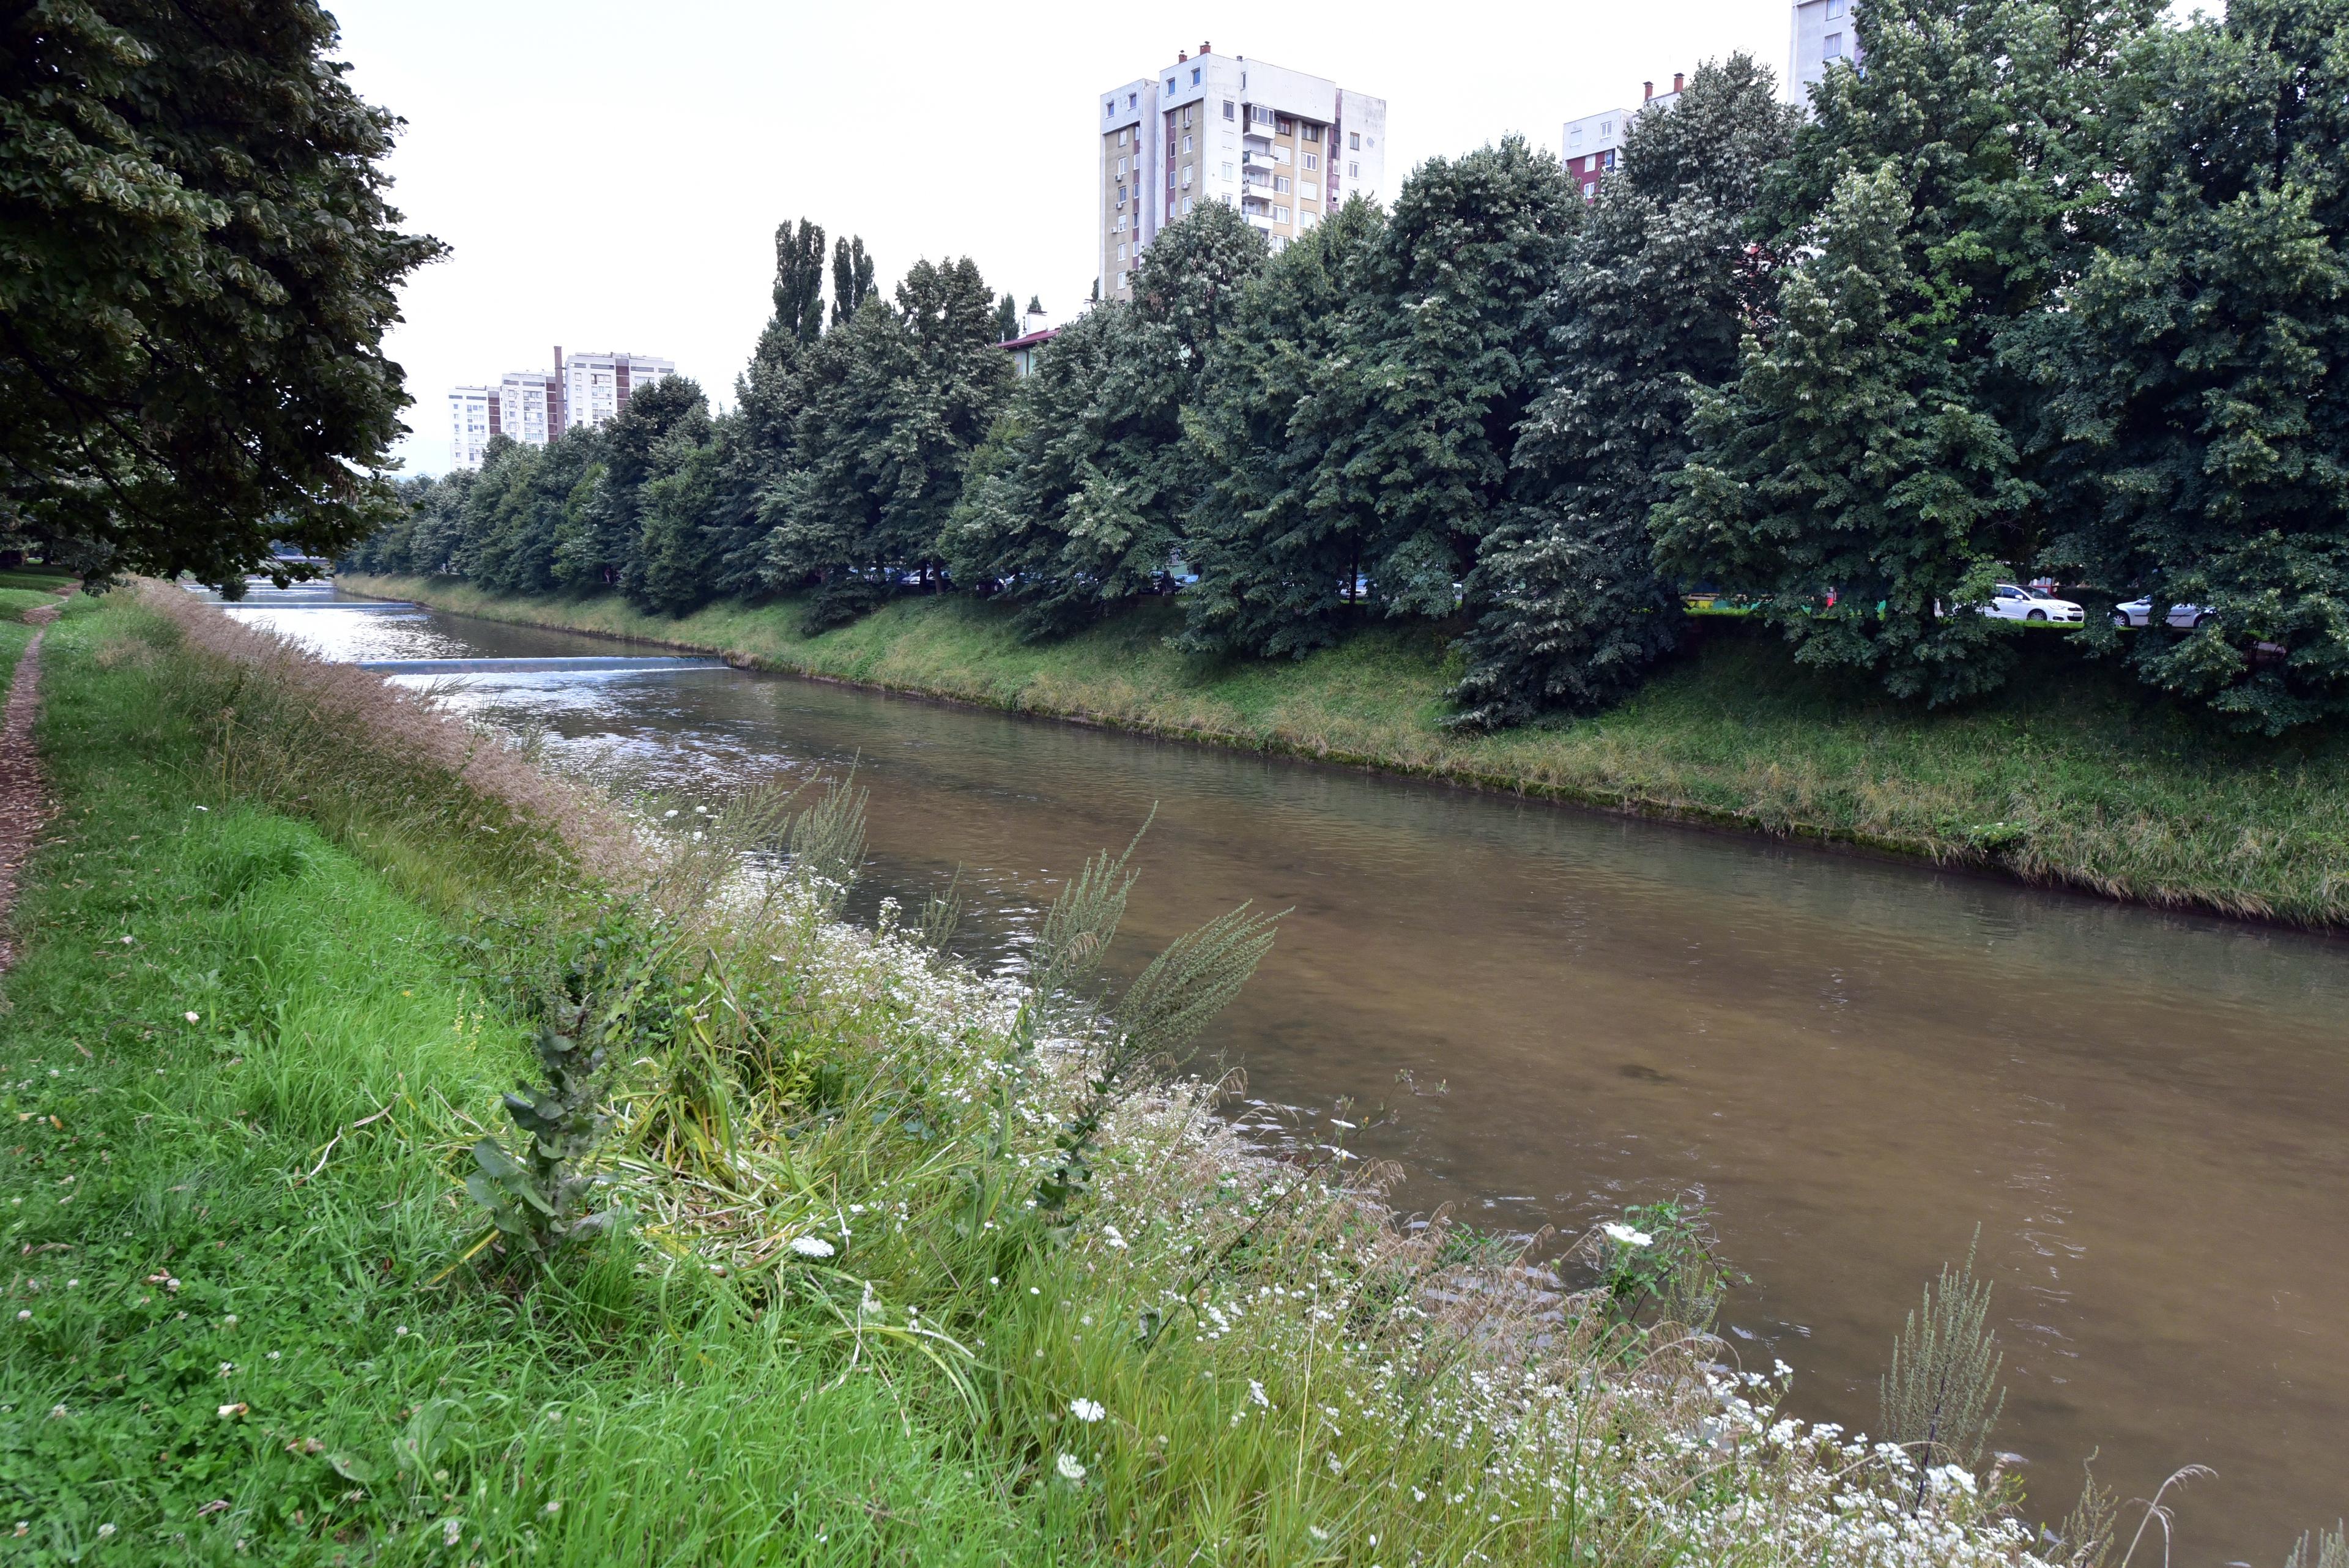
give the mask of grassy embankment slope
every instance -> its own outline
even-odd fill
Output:
[[[1092,1188],[1060,1232],[1022,1206],[1082,1089],[1084,1058],[1019,1054],[986,984],[898,940],[846,931],[800,895],[749,904],[726,895],[741,866],[727,831],[677,836],[669,869],[632,901],[597,875],[596,805],[350,672],[270,650],[170,591],[75,603],[46,643],[41,743],[60,812],[16,914],[27,951],[0,989],[0,1191],[10,1274],[0,1304],[0,1499],[16,1561],[936,1563],[1510,1562],[2008,1564],[2029,1535],[1968,1489],[1940,1493],[1912,1519],[1905,1470],[1728,1397],[1676,1325],[1631,1326],[1588,1297],[1557,1319],[1493,1282],[1489,1251],[1398,1228],[1325,1174],[1248,1158],[1190,1089],[1146,1092],[1112,1112]],[[460,1183],[501,1087],[529,1070],[532,976],[657,1031],[627,1034],[602,1192],[635,1215],[543,1272],[481,1275],[460,1263],[482,1222]],[[628,974],[626,1011],[559,976]]]
[[[719,604],[678,620],[636,612],[615,597],[502,599],[450,579],[349,578],[347,587],[502,620],[597,632],[728,656],[763,667],[1166,735],[1250,747],[1972,865],[2133,900],[2327,925],[2349,922],[2349,734],[2262,742],[2234,736],[2041,635],[2025,641],[2026,673],[1998,698],[1958,711],[1926,713],[1885,701],[1864,681],[1795,669],[1783,645],[1752,628],[1708,619],[1695,647],[1619,710],[1593,718],[1486,736],[1455,736],[1441,727],[1453,671],[1438,634],[1378,628],[1305,661],[1207,661],[1168,649],[1173,607],[1155,607],[1054,645],[1021,644],[1000,610],[963,599],[902,601],[820,638],[799,634],[795,606]]]

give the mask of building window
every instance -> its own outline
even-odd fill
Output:
[[[1120,180],[1123,180],[1128,173],[1129,166],[1129,160],[1122,156],[1117,162],[1116,175]]]
[[[1319,142],[1321,138],[1321,129],[1319,125],[1308,123],[1304,128],[1303,138],[1308,142]]]
[[[1181,152],[1188,153],[1193,151],[1193,137],[1186,133],[1182,139],[1181,145]]]
[[[1361,178],[1359,162],[1350,162],[1348,166],[1348,177],[1352,180]]]
[[[1185,196],[1183,201],[1183,213],[1187,215],[1195,209],[1195,198]]]
[[[1187,189],[1191,186],[1193,171],[1191,164],[1185,164],[1182,169],[1180,184],[1183,188]]]
[[[1191,73],[1191,85],[1200,85],[1201,79],[1201,69],[1195,67]]]
[[[1290,221],[1290,208],[1281,205],[1275,205],[1272,210],[1273,220],[1277,223],[1285,223]]]
[[[1361,147],[1361,138],[1359,132],[1349,133],[1349,151],[1359,151]]]
[[[1226,120],[1233,120],[1236,117],[1236,106],[1233,100],[1226,99],[1223,101],[1223,118]]]
[[[1127,259],[1129,253],[1129,244],[1122,242],[1118,247],[1118,259],[1122,261]]]
[[[1840,19],[1845,14],[1845,0],[1827,0],[1826,15],[1828,20]]]
[[[1274,187],[1277,193],[1288,193],[1291,189],[1291,182],[1288,177],[1283,176],[1276,176],[1274,182]]]
[[[1823,52],[1823,58],[1830,60],[1841,57],[1843,53],[1843,36],[1839,33],[1827,35],[1824,40]]]
[[[1127,101],[1129,109],[1133,109],[1138,106],[1138,93],[1129,93]]]
[[[1117,145],[1123,147],[1128,144],[1129,133],[1129,128],[1121,128],[1117,134]]]
[[[1234,164],[1228,161],[1220,164],[1220,173],[1222,181],[1230,182],[1234,177]]]
[[[1617,165],[1617,150],[1609,149],[1601,156],[1601,168],[1612,171]]]
[[[1318,170],[1319,166],[1319,160],[1317,154],[1308,153],[1303,156],[1303,168],[1309,171]]]
[[[1614,126],[1611,120],[1600,122],[1599,134],[1603,137],[1611,136],[1614,131]]]
[[[1104,101],[1104,118],[1110,117],[1114,111],[1114,100]]]
[[[1276,129],[1277,134],[1283,136],[1293,135],[1294,122],[1286,117],[1279,117],[1277,120]]]

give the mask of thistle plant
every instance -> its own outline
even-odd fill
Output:
[[[1911,1511],[1921,1508],[1935,1465],[1958,1464],[1973,1470],[2003,1407],[2004,1391],[1998,1384],[2002,1360],[1987,1321],[1992,1287],[1972,1273],[1980,1231],[1978,1227],[1962,1265],[1942,1267],[1937,1284],[1926,1287],[1920,1311],[1911,1312],[1895,1342],[1891,1366],[1879,1386],[1884,1436],[1913,1455],[1917,1477]]]

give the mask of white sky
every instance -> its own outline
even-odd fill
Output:
[[[1207,0],[1176,26],[1119,5],[961,5],[752,4],[746,0],[331,0],[358,91],[409,121],[389,166],[409,226],[439,235],[454,254],[411,281],[389,347],[416,398],[402,453],[411,472],[440,472],[448,465],[446,389],[550,364],[553,351],[625,349],[670,358],[722,403],[770,311],[775,225],[802,216],[867,241],[885,291],[917,256],[973,255],[996,294],[1037,295],[1058,320],[1083,304],[1094,275],[1097,92],[1154,71],[1201,43],[1325,77],[1389,101],[1388,185],[1417,163],[1519,132],[1554,151],[1565,119],[1639,101],[1642,83],[1742,48],[1783,73],[1789,30],[1788,0],[1656,0],[1641,5],[1402,5],[1372,0],[1283,10]]]

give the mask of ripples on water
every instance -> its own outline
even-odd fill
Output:
[[[1727,1253],[1755,1280],[1731,1300],[1725,1328],[1750,1365],[1795,1364],[1798,1410],[1867,1428],[1889,1343],[1924,1282],[1981,1227],[2012,1391],[1997,1447],[2021,1455],[2038,1515],[2061,1517],[2089,1449],[2122,1496],[2148,1495],[2171,1468],[2199,1460],[2221,1472],[2182,1499],[2178,1561],[2281,1560],[2292,1537],[2349,1507],[2349,1071],[2341,946],[2315,938],[2035,893],[1994,882],[1446,789],[726,670],[667,675],[468,677],[453,701],[495,722],[544,727],[553,759],[644,790],[705,804],[766,775],[856,763],[872,794],[872,864],[855,906],[866,918],[884,895],[912,907],[963,864],[972,910],[964,955],[986,968],[1012,964],[1059,878],[1158,808],[1117,961],[1130,969],[1180,930],[1246,898],[1291,909],[1275,953],[1219,1033],[1250,1086],[1236,1113],[1258,1137],[1326,1141],[1340,1102],[1385,1117],[1349,1140],[1410,1170],[1398,1200],[1515,1232],[1581,1229],[1627,1204],[1695,1188],[1715,1205]],[[610,654],[611,642],[407,611],[235,609],[343,659]]]

